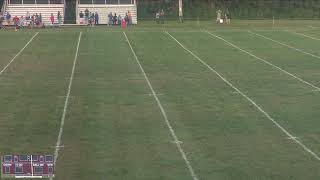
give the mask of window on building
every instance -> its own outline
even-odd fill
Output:
[[[92,0],[80,0],[80,4],[92,4]]]
[[[29,159],[28,155],[20,155],[19,158],[20,161],[28,161]]]
[[[23,4],[35,4],[35,0],[23,0]]]
[[[50,0],[50,4],[62,4],[63,3],[62,0]]]
[[[38,161],[38,155],[32,155],[32,161]]]
[[[43,167],[34,167],[34,173],[37,174],[43,174]]]
[[[4,158],[4,162],[12,162],[12,155],[5,155]]]
[[[22,4],[22,0],[10,0],[10,4]]]
[[[4,170],[5,175],[6,174],[10,174],[10,167],[8,166],[6,166]]]
[[[131,4],[131,0],[120,0],[120,4]]]
[[[46,155],[45,157],[45,161],[48,162],[53,162],[53,156],[51,155]]]
[[[23,173],[23,167],[22,166],[20,167],[16,166],[15,168],[15,172],[16,174]]]
[[[36,3],[39,4],[48,4],[50,2],[47,0],[36,0]]]
[[[93,0],[93,4],[105,4],[106,1],[104,0]]]
[[[106,4],[118,4],[118,0],[106,0]]]
[[[48,168],[48,174],[53,174],[53,168],[54,167],[50,166]]]

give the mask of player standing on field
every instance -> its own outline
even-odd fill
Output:
[[[219,23],[220,23],[220,22],[222,11],[220,9],[216,11],[217,15],[217,17],[216,22]]]

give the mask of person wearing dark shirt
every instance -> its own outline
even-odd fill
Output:
[[[84,15],[82,11],[79,13],[79,17],[82,18],[84,17]]]
[[[113,25],[116,25],[117,23],[117,17],[116,12],[113,17]]]
[[[7,12],[6,18],[7,24],[11,24],[10,23],[11,16],[9,12]]]
[[[129,23],[129,17],[127,13],[126,14],[124,18],[124,19],[126,23],[127,26]]]
[[[231,21],[231,17],[228,11],[225,15],[227,25],[228,23],[229,25]]]
[[[84,15],[82,11],[80,11],[79,16],[79,23],[82,24],[83,24],[83,21]]]
[[[99,23],[99,16],[97,12],[96,11],[94,17],[95,21],[95,25],[98,25]]]
[[[89,10],[87,8],[85,11],[85,24],[88,24],[89,16]]]

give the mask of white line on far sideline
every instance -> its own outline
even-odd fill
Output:
[[[249,97],[241,91],[236,87],[229,81],[219,73],[213,68],[204,61],[199,57],[191,51],[188,49],[174,37],[169,33],[167,31],[166,34],[167,34],[186,51],[189,53],[203,65],[205,66],[214,73],[218,76],[227,84],[236,91],[240,94],[258,110],[268,119],[275,125],[289,138],[304,149],[307,152],[312,155],[315,159],[320,160],[320,157],[314,152],[305,145],[293,135],[290,133],[283,127],[274,119],[264,110],[255,102]]]
[[[193,179],[194,180],[199,180],[193,169],[190,162],[187,157],[186,154],[183,149],[180,142],[181,142],[178,138],[169,120],[168,119],[167,115],[154,89],[141,64],[127,36],[125,32],[123,32],[124,35],[130,48],[135,59],[146,81],[149,87],[151,92],[152,92],[153,96],[157,103],[159,108],[160,108],[162,114],[167,126],[169,129],[172,137],[181,155],[184,160],[187,167]]]
[[[25,49],[26,49],[33,40],[39,33],[40,32],[38,32],[34,34],[31,38],[21,50],[14,56],[4,68],[0,71],[0,75],[2,75],[2,74],[10,65],[24,50]]]

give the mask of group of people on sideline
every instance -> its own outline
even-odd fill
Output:
[[[95,13],[90,12],[87,8],[84,12],[83,14],[82,10],[79,14],[80,24],[84,24],[93,26],[94,25],[98,25],[99,23],[99,15],[96,11]]]
[[[43,17],[41,13],[32,14],[32,16],[28,11],[25,16],[19,16],[21,17],[15,16],[13,18],[9,12],[5,12],[5,14],[0,14],[0,29],[2,29],[4,24],[7,25],[14,25],[16,31],[20,29],[27,28],[32,28],[36,27],[40,28],[45,26],[45,24],[43,22]],[[51,25],[57,24],[60,25],[62,24],[62,16],[60,12],[58,12],[56,18],[52,13],[50,17],[49,16]]]
[[[231,20],[231,17],[228,11],[224,12],[219,9],[216,11],[217,16],[216,21],[218,24],[224,24],[222,23],[230,24]]]
[[[157,11],[155,15],[156,23],[161,24],[159,23],[164,24],[165,14],[163,9],[160,11],[159,9],[158,13]]]
[[[107,21],[106,23],[110,26],[116,26],[127,27],[128,25],[132,25],[132,16],[130,11],[129,11],[127,12],[126,12],[124,17],[123,18],[120,14],[109,12],[111,13],[107,14]],[[98,25],[100,24],[100,20],[98,12],[91,12],[87,9],[83,12],[82,10],[79,14],[79,24],[83,24],[92,26],[94,25]],[[105,24],[104,22],[103,24]]]

